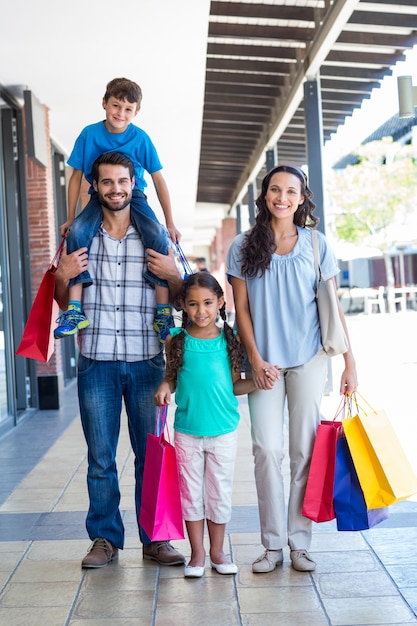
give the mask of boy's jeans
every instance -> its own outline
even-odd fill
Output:
[[[86,520],[86,526],[90,539],[105,538],[121,550],[124,544],[124,527],[119,507],[120,493],[116,461],[116,454],[119,436],[122,405],[122,398],[126,409],[130,439],[135,458],[135,500],[137,520],[139,517],[147,433],[154,432],[156,413],[153,397],[164,376],[164,360],[162,352],[149,360],[135,362],[113,361],[98,361],[79,355],[78,370],[78,391],[81,420],[88,448],[88,466],[87,481],[90,504]],[[150,544],[150,539],[139,526],[139,536],[144,545]]]
[[[168,238],[166,228],[160,224],[147,202],[145,194],[136,189],[132,192],[131,209],[131,221],[140,236],[145,249],[150,248],[162,254],[168,254]],[[67,253],[69,254],[82,247],[90,248],[92,240],[101,225],[103,217],[98,195],[95,191],[90,200],[71,225],[67,237]],[[79,283],[89,286],[92,282],[89,272],[86,270],[70,281],[69,286]],[[158,278],[155,274],[151,273],[146,265],[144,276],[150,283],[168,287],[167,282]]]

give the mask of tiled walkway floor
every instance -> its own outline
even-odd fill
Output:
[[[76,390],[73,384],[66,392],[65,408],[57,412],[40,412],[0,441],[0,625],[11,626],[130,626],[291,626],[373,626],[417,623],[417,501],[409,500],[392,506],[390,518],[374,529],[363,532],[337,532],[334,523],[315,525],[311,551],[318,568],[312,575],[296,572],[290,567],[288,551],[283,566],[268,574],[256,575],[251,572],[251,563],[261,552],[251,450],[249,418],[246,399],[241,399],[240,445],[235,475],[232,522],[228,525],[226,548],[240,568],[237,577],[223,577],[207,568],[203,579],[184,580],[182,567],[161,567],[142,558],[133,508],[133,463],[126,428],[122,431],[118,457],[122,491],[122,507],[126,529],[126,545],[118,561],[100,570],[81,571],[80,562],[90,544],[84,525],[87,500],[85,480],[86,470],[86,449],[77,413]],[[408,433],[410,449],[415,451],[415,403],[411,394],[416,378],[415,326],[417,314],[407,313],[394,318],[379,316],[352,318],[350,325],[351,338],[358,343],[357,356],[364,393],[371,395],[381,382],[394,388],[384,404],[390,414],[400,408],[399,431]],[[323,413],[331,418],[339,398],[336,393],[324,398]],[[184,554],[189,555],[188,540],[173,542]],[[338,364],[334,359],[334,385],[337,389]],[[383,358],[396,363],[388,373]]]

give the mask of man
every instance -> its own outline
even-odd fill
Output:
[[[164,376],[164,359],[158,337],[153,328],[155,292],[143,279],[143,266],[147,261],[152,271],[165,272],[172,296],[176,296],[182,283],[172,255],[167,257],[152,251],[147,255],[139,235],[130,223],[130,201],[134,184],[133,165],[125,155],[115,152],[101,155],[93,165],[94,187],[98,194],[103,213],[102,225],[93,240],[88,259],[85,247],[63,258],[56,274],[56,298],[61,308],[67,305],[69,274],[86,268],[87,263],[94,284],[83,290],[83,307],[91,323],[79,333],[78,392],[82,425],[88,448],[88,468],[87,481],[90,505],[86,520],[86,527],[92,543],[82,563],[82,568],[95,568],[105,566],[117,557],[124,544],[124,527],[119,509],[120,495],[116,463],[116,456],[123,400],[126,409],[131,443],[135,458],[135,499],[137,518],[139,518],[143,472],[147,434],[154,431],[155,417],[154,394]],[[185,558],[166,541],[152,542],[139,526],[139,535],[143,545],[143,557],[165,565],[184,564]]]
[[[199,257],[197,258],[196,259],[197,271],[200,272],[208,272],[207,266],[206,265],[206,261],[205,257]]]

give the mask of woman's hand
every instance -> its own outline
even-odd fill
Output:
[[[280,374],[279,367],[275,365],[272,365],[265,361],[262,360],[252,365],[252,375],[253,381],[257,389],[269,390],[273,388],[275,381],[280,378]]]
[[[347,392],[347,393],[352,394],[357,390],[358,385],[358,381],[355,362],[353,358],[346,357],[345,360],[345,366],[344,370],[341,375],[340,394],[343,395]]]

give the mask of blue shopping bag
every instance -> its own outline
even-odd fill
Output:
[[[337,442],[334,488],[334,496],[333,503],[336,516],[337,528],[340,531],[354,531],[365,530],[373,527],[388,518],[389,514],[389,508],[385,507],[373,509],[368,509],[365,500],[353,462],[346,439],[343,435]]]

